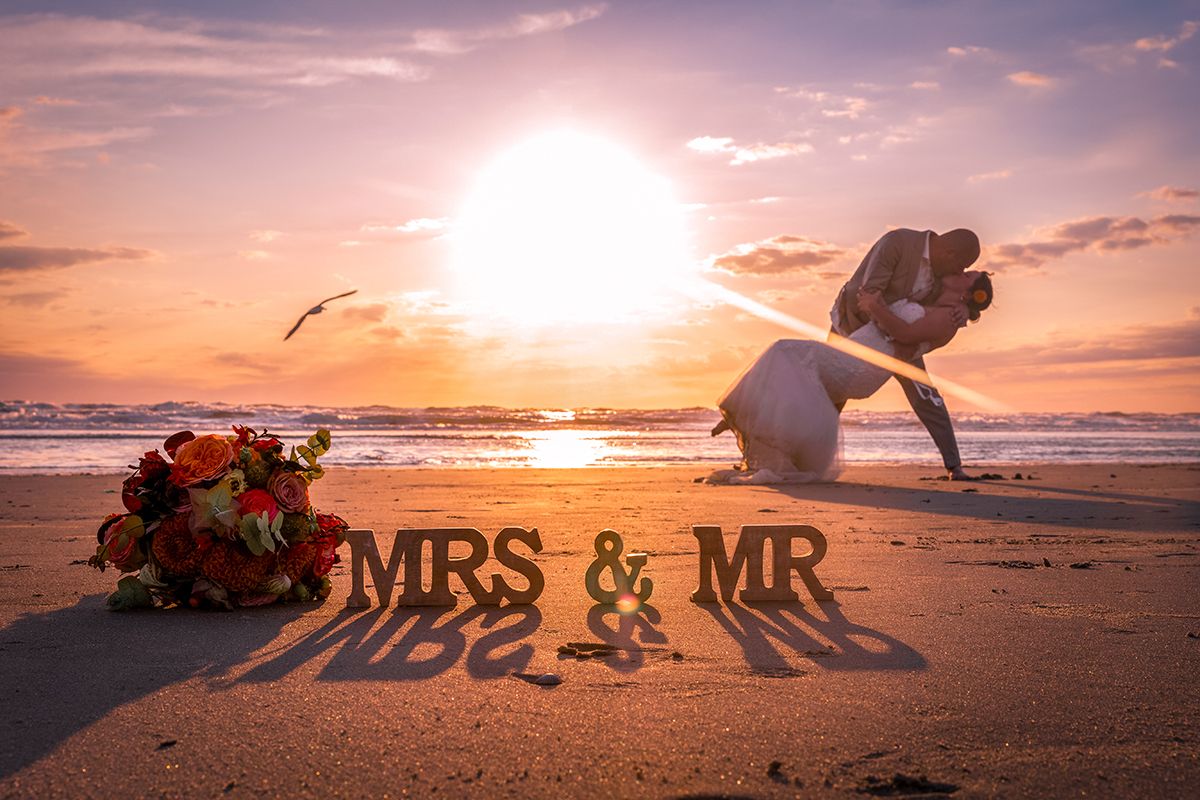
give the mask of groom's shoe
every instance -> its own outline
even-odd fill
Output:
[[[979,477],[966,473],[960,465],[948,470],[948,480],[953,481],[972,481],[979,480]]]

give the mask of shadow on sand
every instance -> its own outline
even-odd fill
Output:
[[[312,607],[298,604],[222,614],[224,624],[212,627],[182,624],[179,615],[209,615],[213,613],[180,608],[164,611],[112,614],[105,611],[105,594],[82,597],[74,606],[41,613],[25,613],[0,631],[0,685],[4,686],[4,723],[0,737],[0,779],[10,775],[49,753],[65,740],[121,706],[144,698],[167,686],[196,677],[219,680],[244,663],[251,654],[273,641],[283,627]],[[210,630],[212,635],[197,635],[197,630]]]
[[[664,650],[668,640],[666,635],[656,628],[662,621],[661,613],[651,604],[643,604],[635,612],[621,612],[615,604],[595,604],[588,610],[587,621],[589,630],[598,641],[616,648],[616,653],[603,657],[603,663],[616,671],[626,673],[635,671],[645,664],[645,651]],[[614,617],[615,627],[608,619]]]
[[[43,613],[25,613],[0,631],[0,684],[5,687],[5,724],[0,735],[0,780],[48,755],[68,739],[124,705],[137,702],[165,688],[198,678],[218,686],[279,681],[311,664],[317,681],[420,681],[438,676],[465,659],[465,670],[475,679],[497,679],[526,671],[534,655],[533,636],[543,621],[537,606],[372,609],[338,611],[320,627],[293,640],[280,633],[314,607],[301,603],[219,614],[181,609],[112,614],[104,610],[104,594],[85,597],[72,606]],[[828,670],[896,670],[924,668],[925,660],[908,646],[882,633],[845,620],[837,604],[829,601],[812,614],[801,603],[702,606],[739,645],[753,672],[772,676],[789,670],[786,651],[809,657]],[[618,612],[614,606],[595,605],[587,615],[590,633],[621,651],[603,660],[615,671],[631,672],[643,667],[647,651],[666,650],[667,635],[658,630],[662,614],[650,604],[631,614]],[[203,620],[187,625],[180,615],[215,618]]]
[[[475,679],[500,678],[525,669],[533,656],[533,645],[521,642],[536,631],[542,619],[540,610],[533,605],[497,607],[476,605],[456,613],[454,608],[375,608],[365,612],[343,611],[320,628],[286,647],[276,656],[253,667],[240,677],[240,681],[267,682],[281,679],[305,663],[327,653],[334,653],[315,679],[329,681],[359,680],[410,681],[429,679],[447,671],[465,655],[467,672]],[[468,645],[468,636],[464,629],[475,622],[485,633]]]
[[[1200,522],[1200,502],[1184,499],[1050,486],[1040,482],[976,481],[964,485],[952,484],[956,489],[913,489],[848,482],[793,485],[770,485],[762,486],[794,499],[879,509],[885,509],[993,521],[1034,519],[1042,525],[1085,528],[1089,530],[1114,530],[1161,533],[1172,531],[1193,531]],[[1020,494],[988,494],[990,485],[1020,490]]]
[[[750,605],[705,603],[700,605],[739,644],[752,673],[778,677],[796,672],[787,655],[811,658],[815,664],[832,671],[867,670],[920,670],[926,668],[926,661],[919,653],[895,638],[876,630],[847,620],[836,601],[823,601],[818,604],[818,611],[813,613],[800,603],[767,603]]]

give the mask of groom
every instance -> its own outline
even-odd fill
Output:
[[[844,285],[831,310],[832,331],[847,337],[868,321],[857,305],[857,293],[860,288],[881,292],[885,304],[904,298],[919,302],[936,295],[941,277],[963,272],[975,262],[981,252],[977,235],[968,229],[956,229],[940,235],[930,231],[898,229],[884,234],[873,246],[849,281]],[[974,479],[963,470],[953,427],[943,399],[935,388],[894,374],[903,388],[910,404],[938,447],[951,480],[969,480]],[[919,357],[910,362],[921,369],[925,369],[923,358]]]

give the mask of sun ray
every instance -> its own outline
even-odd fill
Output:
[[[809,338],[824,342],[833,348],[917,382],[936,387],[941,392],[969,402],[985,410],[997,412],[1012,411],[1011,407],[982,393],[947,379],[934,378],[931,374],[911,364],[892,357],[808,322],[765,305],[713,282],[698,278],[681,284],[681,288],[688,296],[708,302],[720,301]]]

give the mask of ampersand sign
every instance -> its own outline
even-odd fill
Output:
[[[585,575],[585,585],[590,596],[598,603],[610,604],[635,601],[639,604],[644,603],[650,598],[653,587],[651,579],[644,577],[639,580],[640,569],[647,563],[647,553],[630,553],[624,560],[628,573],[622,565],[620,556],[623,550],[623,541],[618,533],[607,528],[596,536],[594,546],[597,557],[589,566]],[[603,568],[611,569],[615,590],[601,589],[599,578]]]

